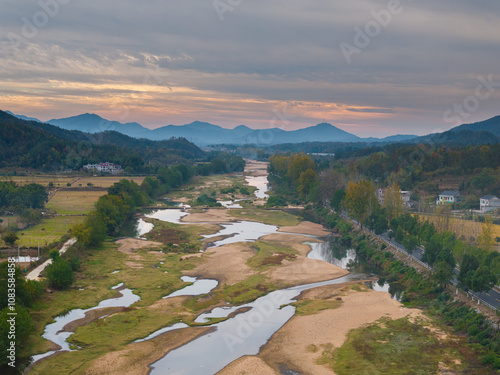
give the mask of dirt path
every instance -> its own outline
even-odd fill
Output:
[[[29,280],[37,280],[35,281],[41,280],[40,275],[47,266],[52,263],[52,259],[49,259],[31,271],[26,277]],[[65,243],[64,244],[59,251],[60,254],[63,254],[77,241],[76,238],[72,238]]]

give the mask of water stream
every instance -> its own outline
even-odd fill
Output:
[[[275,291],[257,299],[253,302],[242,306],[228,308],[223,311],[217,309],[216,313],[222,313],[226,316],[240,308],[245,307],[250,308],[250,310],[223,322],[211,325],[213,331],[180,347],[171,351],[161,359],[150,365],[152,375],[164,375],[214,374],[235,360],[245,355],[255,355],[276,331],[280,328],[294,315],[295,307],[290,305],[302,291],[320,286],[336,284],[366,278],[367,275],[359,274],[349,274],[349,275],[333,280],[294,287]]]
[[[179,296],[196,296],[209,293],[212,290],[217,287],[219,281],[208,279],[202,279],[198,280],[197,278],[186,276],[184,276],[180,279],[186,283],[192,283],[192,284],[176,291],[167,296],[163,297],[164,299]]]
[[[248,185],[258,188],[255,192],[255,196],[260,199],[266,199],[270,196],[269,195],[265,193],[269,190],[269,183],[267,177],[268,176],[247,176],[246,179]]]
[[[140,300],[139,296],[134,294],[132,290],[126,288],[120,291],[121,295],[120,297],[103,300],[97,306],[83,310],[84,309],[76,309],[72,310],[65,315],[61,316],[55,318],[55,322],[47,325],[43,334],[42,337],[53,342],[61,347],[59,350],[53,351],[38,355],[32,356],[32,363],[51,355],[59,351],[73,351],[70,346],[67,340],[74,332],[70,332],[62,331],[67,324],[83,318],[85,318],[87,312],[98,309],[112,307],[128,307]],[[123,283],[121,283],[111,288],[112,289],[117,289],[123,286]]]
[[[321,286],[368,278],[373,270],[357,258],[354,250],[342,248],[336,241],[335,237],[326,237],[322,243],[308,243],[311,247],[308,258],[319,259],[349,270],[350,274],[341,278],[274,291],[250,303],[240,306],[231,306],[219,307],[198,316],[195,321],[199,323],[209,323],[212,318],[226,318],[234,313],[240,313],[222,322],[211,325],[212,331],[172,351],[150,366],[152,375],[165,374],[173,375],[192,374],[214,374],[236,359],[246,355],[255,355],[274,333],[294,315],[295,309],[291,304],[302,291]],[[66,324],[84,317],[87,311],[105,307],[120,306],[127,307],[141,299],[129,289],[124,289],[120,298],[104,300],[97,306],[86,310],[78,309],[73,310],[63,317],[57,317],[54,323],[47,325],[43,337],[61,346],[61,350],[72,350],[66,340],[73,333],[61,331]],[[250,242],[258,240],[262,236],[277,232],[278,226],[248,221],[241,221],[229,223],[220,223],[222,229],[214,234],[203,236],[208,239],[219,237],[210,246],[215,247],[238,242]],[[200,279],[184,276],[181,280],[191,284],[163,298],[171,298],[177,296],[196,296],[208,293],[218,286],[217,280]],[[178,224],[190,224],[181,221],[182,217],[189,214],[182,209],[159,209],[145,215],[147,217]],[[249,185],[257,187],[255,194],[257,198],[267,198],[268,181],[266,176],[246,177]],[[132,225],[136,237],[140,237],[152,230],[154,225],[138,218]],[[146,341],[170,331],[188,327],[185,323],[178,323],[171,326],[162,328],[135,342]],[[390,292],[396,300],[401,298],[401,293],[384,281],[369,283],[371,288]],[[221,203],[228,208],[235,208],[240,205],[231,201]],[[54,351],[33,357],[33,362],[56,352]]]

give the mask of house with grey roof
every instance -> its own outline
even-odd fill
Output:
[[[500,208],[500,199],[495,196],[491,195],[487,195],[485,196],[480,198],[480,211],[484,213],[492,211]]]
[[[439,196],[437,200],[436,201],[436,205],[438,205],[448,203],[458,203],[460,200],[460,195],[459,191],[443,191]]]

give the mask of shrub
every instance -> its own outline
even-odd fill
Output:
[[[287,204],[286,200],[285,198],[281,196],[274,195],[270,197],[269,197],[267,203],[266,201],[266,205],[267,207],[271,207],[286,206]]]
[[[56,289],[64,290],[70,287],[74,280],[73,271],[71,265],[65,260],[61,258],[57,258],[54,262],[46,268],[46,275],[49,282],[52,287]]]

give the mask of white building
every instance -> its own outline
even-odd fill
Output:
[[[489,195],[487,195],[481,198],[480,199],[480,211],[486,213],[484,212],[489,212],[500,208],[500,199],[495,196]]]
[[[83,168],[88,170],[92,170],[96,172],[106,173],[113,174],[118,174],[123,172],[123,171],[120,165],[117,165],[113,163],[105,162],[104,163],[94,164],[89,164],[84,166]]]
[[[460,200],[460,193],[457,191],[445,191],[441,193],[436,201],[436,205],[438,205],[448,203],[458,203]]]
[[[406,207],[411,207],[411,191],[401,191],[400,189],[401,198],[403,202]],[[383,205],[387,188],[378,188],[376,191],[376,195],[378,199],[380,205]]]

